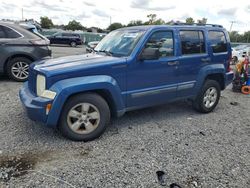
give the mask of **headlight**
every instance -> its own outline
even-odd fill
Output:
[[[36,89],[37,93],[38,96],[50,99],[54,99],[56,95],[56,92],[50,91],[51,90],[46,90],[46,79],[45,77],[41,75],[37,75]]]
[[[45,76],[39,75],[37,75],[36,88],[37,94],[38,96],[42,96],[42,95],[46,88],[46,80]]]

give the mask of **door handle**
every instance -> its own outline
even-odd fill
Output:
[[[172,62],[168,62],[168,65],[172,66],[180,64],[179,63],[179,61],[174,61]]]
[[[207,57],[209,58],[201,58],[201,61],[204,62],[210,62],[211,60],[211,58]]]

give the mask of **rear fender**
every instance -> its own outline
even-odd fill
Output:
[[[225,71],[226,73],[225,68],[223,64],[211,64],[213,65],[208,65],[201,68],[201,71],[200,69],[197,79],[197,83],[196,81],[194,92],[197,94],[195,95],[196,97],[202,87],[206,79],[209,75],[216,74],[222,74],[224,78],[224,80],[226,80],[225,75],[226,77]]]

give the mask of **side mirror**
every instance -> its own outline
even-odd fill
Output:
[[[139,57],[140,60],[155,60],[159,59],[160,55],[159,49],[157,48],[144,48],[142,52]]]

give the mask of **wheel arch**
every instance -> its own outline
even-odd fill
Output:
[[[65,103],[73,96],[78,95],[83,93],[92,92],[96,93],[102,97],[109,104],[110,110],[112,116],[121,116],[125,111],[125,105],[122,96],[120,88],[117,83],[112,77],[104,75],[100,75],[96,76],[90,76],[74,78],[63,80],[56,83],[50,87],[50,90],[55,91],[57,94],[53,102],[52,107],[47,119],[47,124],[52,126],[56,126],[61,113]]]
[[[7,65],[10,60],[14,58],[18,58],[21,57],[26,58],[33,62],[34,60],[35,62],[35,58],[30,55],[26,54],[19,53],[17,54],[13,54],[11,55],[5,60],[4,65],[4,71],[6,72]]]
[[[223,90],[225,89],[225,79],[223,73],[215,73],[207,75],[204,82],[209,79],[209,80],[213,80],[218,82],[220,86],[220,89]]]

